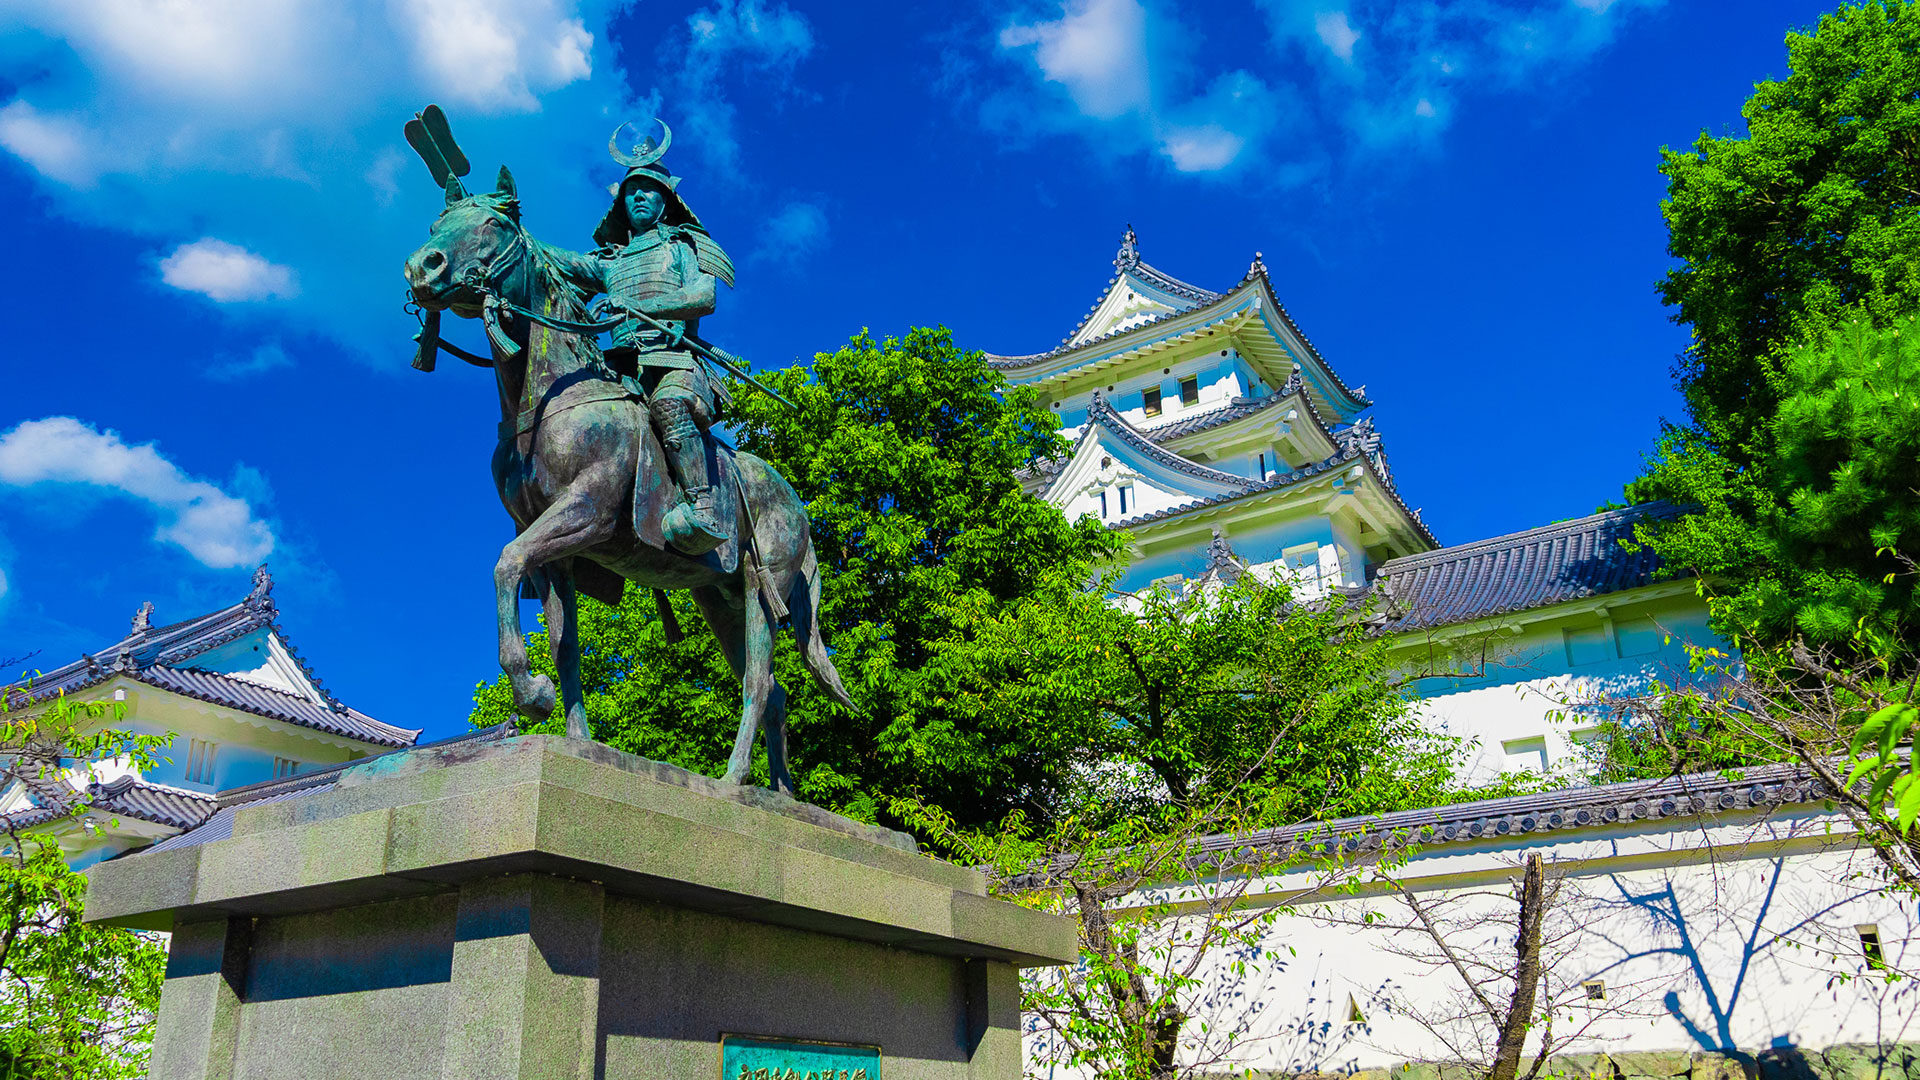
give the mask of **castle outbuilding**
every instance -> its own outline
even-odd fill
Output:
[[[144,734],[173,736],[157,768],[141,772],[120,761],[17,784],[0,794],[0,810],[14,826],[54,835],[72,864],[79,868],[198,826],[218,809],[217,792],[299,775],[415,744],[421,731],[384,723],[344,704],[328,691],[279,625],[270,576],[263,565],[255,574],[250,593],[231,607],[157,627],[152,603],[141,605],[125,638],[3,691],[31,701],[62,693],[115,703],[122,714],[93,720],[94,730],[111,726]],[[69,815],[77,795],[92,788],[85,819]]]

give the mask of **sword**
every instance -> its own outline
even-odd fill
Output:
[[[624,314],[637,318],[658,330],[684,343],[740,381],[772,398],[797,415],[801,413],[800,407],[746,373],[746,362],[682,330],[676,330],[648,314],[622,305],[618,310]]]

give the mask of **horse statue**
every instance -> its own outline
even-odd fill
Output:
[[[519,534],[502,550],[494,571],[500,662],[521,715],[544,720],[556,705],[553,680],[530,672],[518,603],[524,587],[543,603],[568,735],[590,739],[581,686],[576,592],[617,604],[627,581],[655,589],[671,638],[678,634],[662,590],[687,589],[742,684],[744,707],[724,781],[747,784],[755,733],[764,730],[772,789],[794,794],[786,737],[786,693],[770,668],[775,626],[788,616],[805,666],[822,690],[845,707],[853,706],[823,642],[818,618],[821,578],[803,502],[784,478],[758,456],[720,446],[714,460],[721,513],[735,522],[732,540],[700,556],[689,556],[671,545],[672,515],[684,505],[647,412],[647,394],[635,379],[610,368],[593,334],[605,325],[593,322],[578,292],[559,274],[553,253],[524,229],[513,177],[503,166],[492,192],[470,194],[443,164],[446,203],[427,240],[405,262],[411,297],[434,321],[441,310],[483,321],[491,357],[439,346],[495,373],[502,420],[491,469],[499,495]]]

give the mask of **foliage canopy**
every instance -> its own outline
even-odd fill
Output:
[[[1759,83],[1744,109],[1746,135],[1702,135],[1690,152],[1665,152],[1669,194],[1663,205],[1676,266],[1660,289],[1694,337],[1678,371],[1691,424],[1665,434],[1645,476],[1628,487],[1630,500],[1664,497],[1699,509],[1676,521],[1639,526],[1639,533],[1670,565],[1704,575],[1719,632],[1748,646],[1802,636],[1825,645],[1846,642],[1860,625],[1897,640],[1908,635],[1916,597],[1900,556],[1912,553],[1920,511],[1916,483],[1916,328],[1909,318],[1920,302],[1920,6],[1903,2],[1850,5],[1823,17],[1813,32],[1788,35],[1789,76]]]
[[[63,851],[47,833],[14,829],[9,818],[0,855],[0,1074],[76,1080],[120,1080],[144,1075],[165,965],[166,949],[151,936],[83,922],[85,879],[68,868]],[[29,779],[66,786],[65,771],[116,759],[141,770],[153,767],[153,755],[171,738],[112,729],[88,730],[90,722],[123,708],[59,696],[34,702],[28,694],[0,690],[0,750],[5,752],[5,781]],[[83,830],[91,807],[86,790],[75,790],[68,804],[65,822]]]

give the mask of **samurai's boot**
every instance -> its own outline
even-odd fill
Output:
[[[708,475],[706,437],[693,418],[690,401],[679,397],[657,398],[652,403],[651,412],[675,477],[681,487],[686,502],[670,510],[663,525],[667,540],[678,551],[691,556],[703,556],[729,539],[729,534],[719,525],[714,508],[715,494]]]

